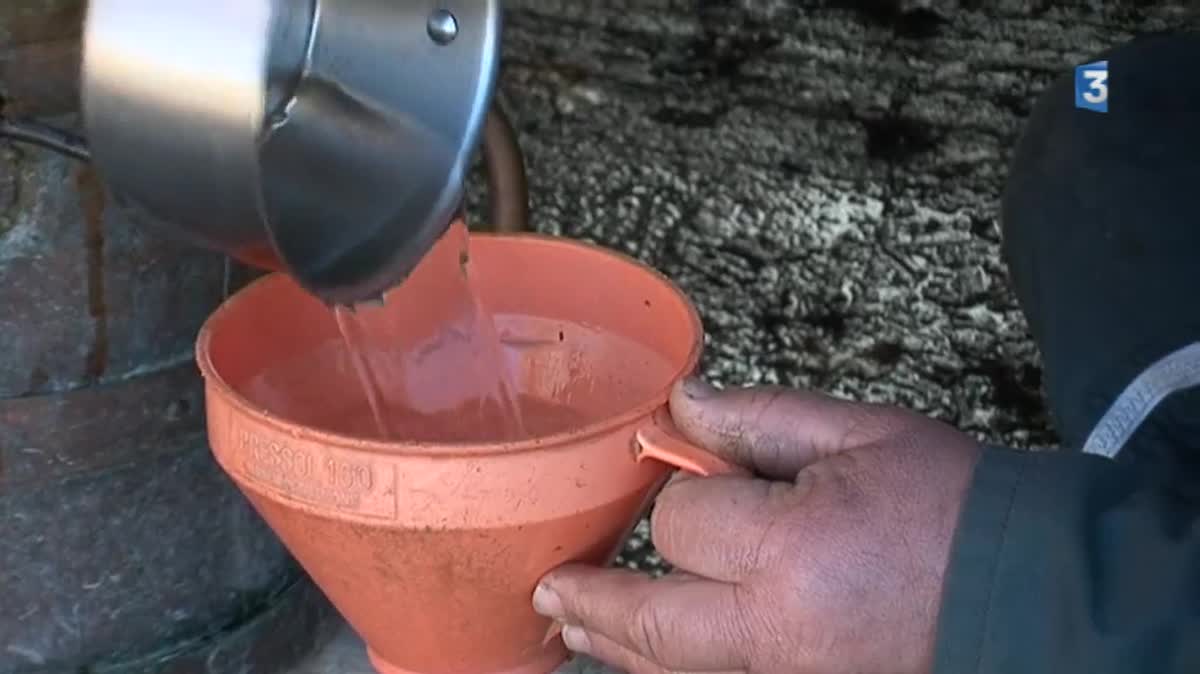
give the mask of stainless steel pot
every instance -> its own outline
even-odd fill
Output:
[[[498,0],[91,0],[85,25],[81,85],[85,127],[92,158],[119,203],[141,220],[155,221],[197,243],[255,263],[269,256],[311,292],[334,304],[374,299],[406,277],[461,208],[466,171],[483,129],[497,78],[501,25]]]

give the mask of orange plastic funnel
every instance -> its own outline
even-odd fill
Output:
[[[669,280],[628,258],[587,244],[532,235],[472,237],[470,265],[482,301],[496,316],[504,357],[536,437],[505,441],[385,441],[354,433],[344,420],[362,414],[365,403],[330,310],[284,275],[267,276],[239,292],[211,317],[199,337],[198,359],[206,379],[210,439],[215,457],[367,644],[379,672],[422,674],[544,674],[567,658],[560,639],[544,639],[551,623],[532,612],[530,598],[538,579],[568,561],[607,564],[675,465],[706,474],[733,469],[690,446],[674,432],[664,408],[672,385],[695,368],[702,346],[702,328],[694,307]],[[367,324],[365,341],[391,349],[399,342],[418,351],[443,329],[444,284],[420,272],[391,294],[381,310],[396,320]],[[438,378],[412,370],[451,371],[453,363],[438,362],[435,349],[432,364],[419,353],[407,355],[406,387],[438,387]],[[288,383],[285,391],[262,387],[264,372]],[[417,429],[421,416],[399,419],[398,434]],[[479,422],[464,412],[458,426]]]

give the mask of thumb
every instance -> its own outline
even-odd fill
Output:
[[[751,469],[763,477],[790,481],[806,466],[831,454],[874,443],[895,432],[904,424],[904,417],[891,408],[842,400],[821,394],[774,386],[766,386],[720,391],[693,377],[676,385],[670,397],[670,411],[676,425],[689,440],[728,460]]]

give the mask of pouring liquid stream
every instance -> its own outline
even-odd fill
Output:
[[[448,305],[435,308],[448,316],[439,333],[423,344],[378,344],[380,331],[391,334],[389,321],[403,320],[404,311],[421,311],[419,306],[406,308],[365,306],[352,310],[340,306],[333,312],[349,363],[361,387],[377,440],[402,441],[434,437],[485,437],[495,440],[517,440],[529,437],[523,413],[524,401],[519,396],[494,319],[483,301],[472,277],[469,253],[469,231],[462,221],[454,223],[415,273],[436,275],[436,284],[447,289]],[[430,372],[429,363],[436,363],[440,371]],[[395,298],[411,303],[412,298]]]
[[[340,333],[349,359],[369,407],[374,425],[380,439],[389,440],[397,438],[389,426],[384,403],[383,392],[368,359],[365,335],[354,313],[344,307],[337,307],[334,312]]]

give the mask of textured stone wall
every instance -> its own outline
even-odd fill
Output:
[[[0,5],[0,112],[7,116],[59,114],[72,111],[77,107],[77,81],[79,66],[79,36],[85,4],[85,0],[4,0]]]
[[[535,224],[541,230],[591,239],[628,251],[675,278],[699,302],[709,335],[706,374],[724,384],[771,382],[813,387],[856,398],[903,404],[945,419],[988,439],[1022,446],[1055,442],[1041,399],[1040,369],[999,259],[997,209],[1008,153],[1037,94],[1051,79],[1092,55],[1137,33],[1178,27],[1190,19],[1184,3],[1011,1],[871,2],[640,0],[510,0],[502,93],[521,133],[530,166]]]

